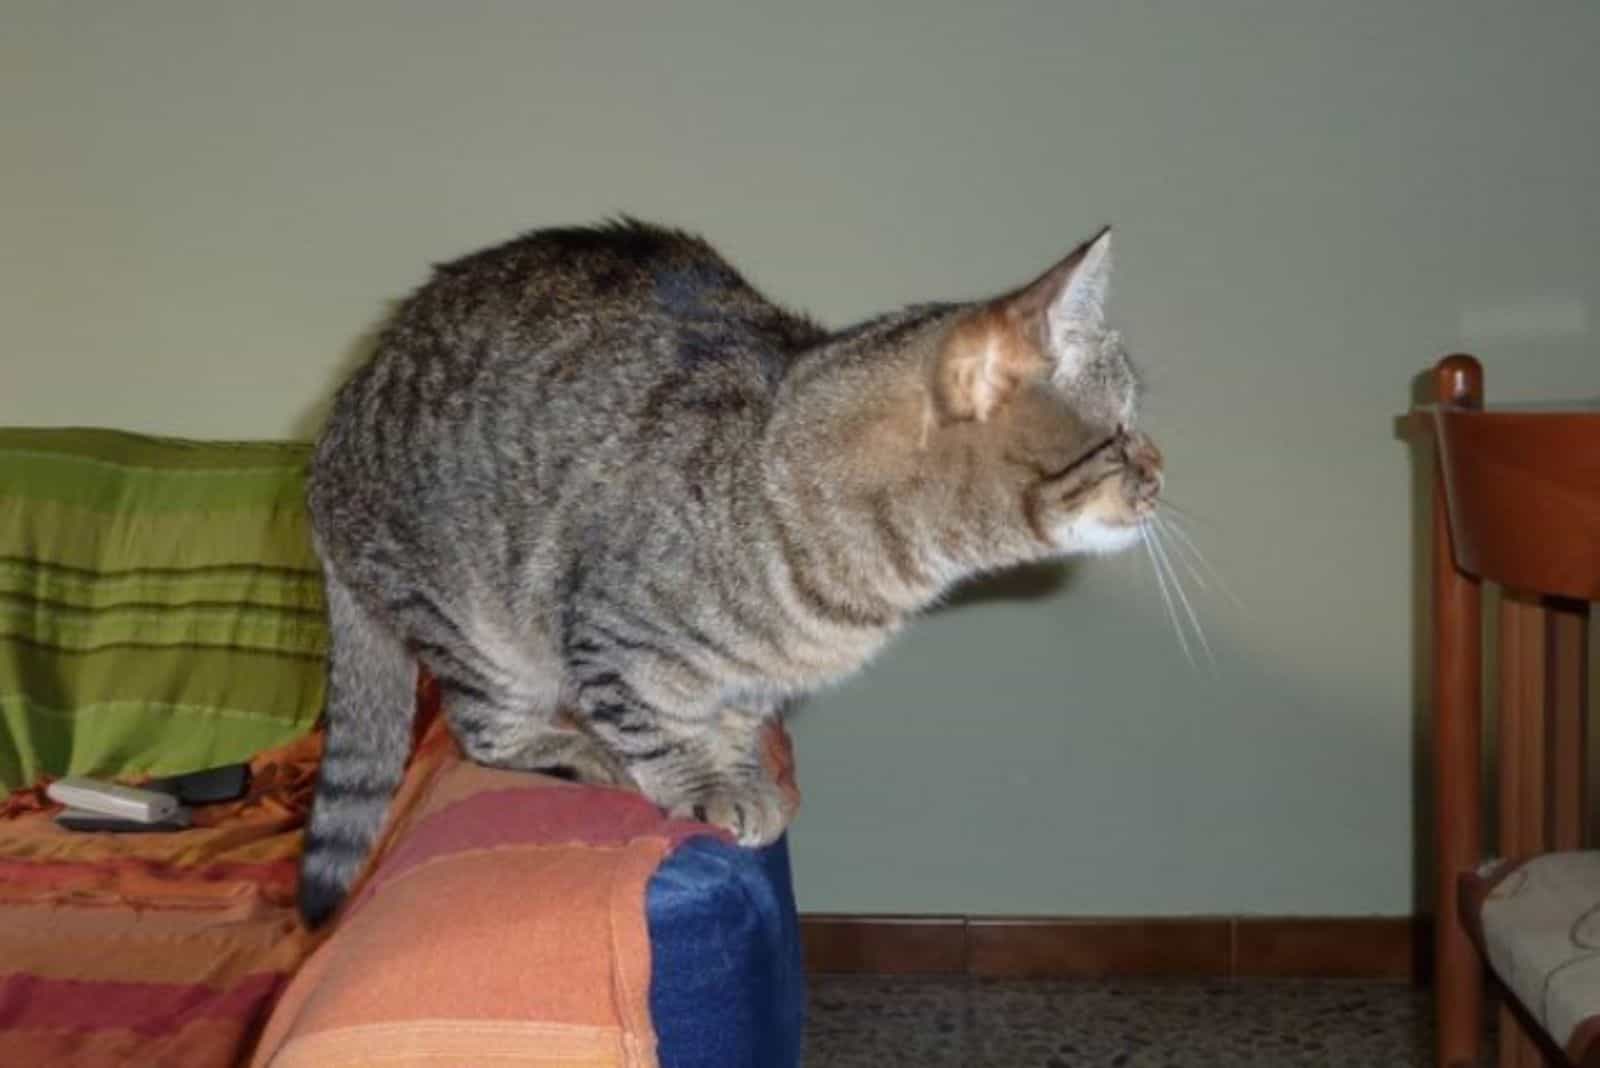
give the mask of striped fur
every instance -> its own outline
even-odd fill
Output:
[[[340,903],[383,824],[390,801],[401,780],[410,747],[417,667],[409,651],[385,624],[372,617],[330,567],[325,568],[330,632],[339,636],[330,647],[328,686],[328,717],[324,755],[319,767],[314,803],[307,830],[308,847],[301,868],[298,895],[300,912],[313,926],[322,923]],[[369,714],[339,714],[348,709],[361,709]]]
[[[302,902],[314,922],[335,907],[373,841],[404,756],[413,659],[440,679],[450,728],[473,760],[508,769],[558,766],[586,779],[633,783],[674,814],[710,820],[754,846],[781,834],[793,806],[762,773],[755,743],[761,724],[789,701],[860,668],[917,609],[975,572],[1111,544],[1135,530],[1159,485],[1159,453],[1133,426],[1137,380],[1102,312],[1110,235],[1101,234],[1031,284],[991,301],[916,306],[834,334],[769,302],[699,238],[626,220],[609,226],[540,231],[445,265],[397,311],[371,360],[342,388],[313,460],[310,503],[330,586],[329,749],[310,830]]]

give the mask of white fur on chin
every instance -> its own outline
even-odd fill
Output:
[[[1053,541],[1064,552],[1103,555],[1119,552],[1139,542],[1139,526],[1135,524],[1111,523],[1092,517],[1079,517],[1057,527],[1053,532]]]

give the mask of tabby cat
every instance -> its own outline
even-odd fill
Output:
[[[407,756],[418,662],[440,681],[448,724],[469,758],[497,768],[556,769],[585,780],[631,784],[672,813],[716,823],[750,846],[773,842],[793,813],[757,757],[758,731],[783,703],[858,669],[914,614],[962,579],[987,570],[1084,551],[1105,553],[1134,543],[1161,487],[1161,455],[1134,426],[1139,385],[1119,337],[1104,320],[1111,237],[1106,230],[1031,283],[993,300],[917,305],[834,333],[765,299],[701,238],[626,219],[606,226],[541,230],[441,266],[386,325],[373,356],[341,389],[313,459],[309,495],[332,625],[325,750],[301,873],[300,911],[315,926],[337,908],[378,834]]]

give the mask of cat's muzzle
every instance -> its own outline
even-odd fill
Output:
[[[1124,465],[1123,482],[1128,505],[1138,519],[1142,520],[1154,512],[1163,483],[1163,458],[1159,449],[1147,434],[1137,431],[1128,431],[1118,442]]]

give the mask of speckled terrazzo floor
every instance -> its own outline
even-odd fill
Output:
[[[1426,991],[1402,984],[1337,981],[1206,981],[1022,982],[964,979],[897,979],[851,976],[812,976],[805,1068],[1182,1068],[1410,1068],[1431,1062],[1431,1009]]]

